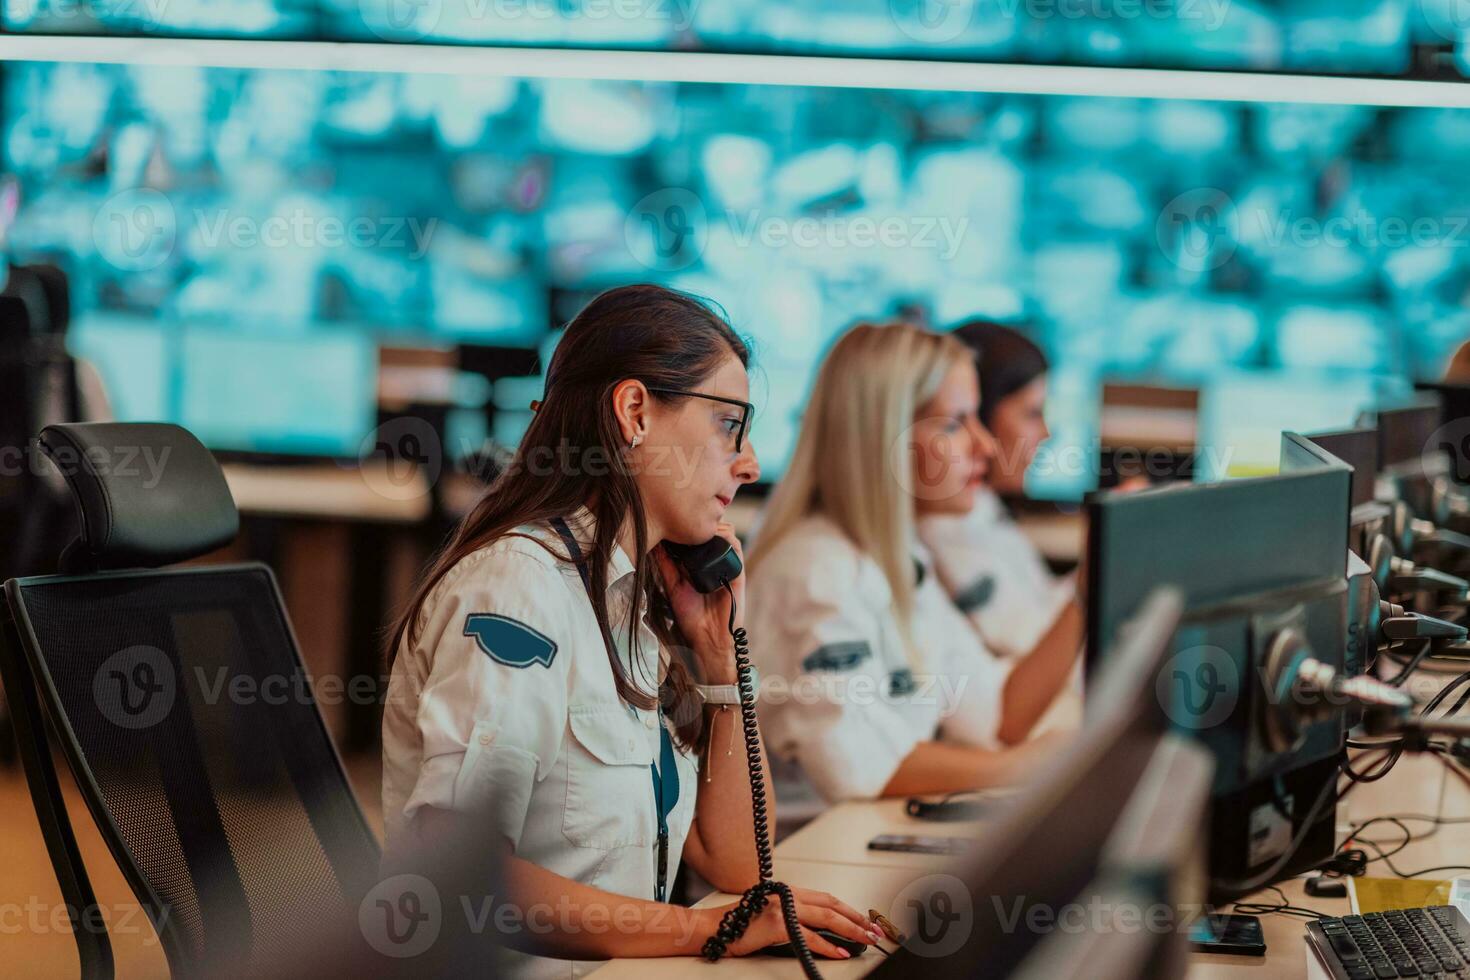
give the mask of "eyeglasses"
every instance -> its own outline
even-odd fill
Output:
[[[739,427],[736,433],[735,450],[737,454],[743,450],[743,443],[754,408],[753,403],[688,390],[658,387],[647,387],[650,392],[668,395],[694,397],[739,407],[742,409]]]

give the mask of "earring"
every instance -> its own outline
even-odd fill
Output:
[[[631,449],[637,447],[641,441],[641,436],[635,434],[630,441],[629,448]]]

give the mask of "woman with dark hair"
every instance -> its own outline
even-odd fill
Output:
[[[1085,621],[1073,579],[1055,577],[1038,551],[1012,519],[1002,498],[1022,496],[1025,473],[1049,433],[1044,414],[1048,363],[1040,347],[1012,327],[977,319],[957,327],[952,333],[973,352],[980,378],[980,418],[995,440],[995,457],[973,509],[966,515],[935,515],[920,522],[919,536],[932,553],[937,571],[954,601],[981,632],[989,648],[1002,657],[1021,657],[1046,642],[1081,646]]]
[[[389,856],[463,837],[467,822],[497,848],[514,905],[555,910],[544,927],[505,937],[518,951],[512,975],[568,977],[589,969],[565,960],[699,954],[728,909],[692,910],[668,906],[666,891],[682,860],[717,888],[738,894],[757,882],[751,787],[742,753],[705,750],[741,741],[729,691],[737,682],[731,628],[743,618],[744,576],[717,594],[698,593],[661,543],[700,544],[718,535],[739,547],[724,514],[739,487],[760,475],[750,440],[746,344],[703,302],[657,286],[639,284],[602,293],[568,325],[547,371],[545,394],[514,458],[456,530],[430,569],[393,633],[391,676],[384,716],[384,810]],[[810,930],[822,927],[863,943],[875,941],[866,919],[831,896],[793,889],[809,946],[839,959],[848,955]],[[726,951],[737,956],[785,939],[780,907],[773,899]]]

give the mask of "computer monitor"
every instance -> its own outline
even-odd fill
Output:
[[[1208,747],[1215,755],[1210,866],[1214,880],[1235,882],[1272,865],[1289,849],[1294,855],[1281,874],[1321,861],[1333,852],[1333,808],[1316,805],[1322,785],[1335,776],[1344,736],[1340,718],[1292,730],[1279,724],[1285,699],[1270,687],[1289,648],[1282,638],[1295,638],[1321,660],[1341,670],[1346,646],[1347,564],[1351,469],[1345,464],[1303,445],[1295,446],[1284,471],[1274,476],[1150,489],[1130,494],[1098,494],[1089,499],[1088,670],[1094,674],[1107,665],[1106,641],[1152,588],[1171,585],[1182,592],[1185,608],[1168,673],[1159,683],[1173,687],[1170,722]],[[1301,846],[1293,850],[1286,846],[1306,827]]]
[[[1106,845],[1098,875],[1073,902],[1079,911],[1085,906],[1095,918],[1086,927],[1052,931],[1010,975],[1016,980],[1050,980],[1057,977],[1086,977],[1090,980],[1170,980],[1186,976],[1189,955],[1188,928],[1206,894],[1203,821],[1207,816],[1212,763],[1208,753],[1187,739],[1174,735],[1161,740]]]
[[[1304,437],[1325,452],[1350,466],[1354,472],[1351,481],[1351,506],[1355,509],[1374,501],[1374,493],[1378,470],[1378,433],[1372,426],[1309,434]],[[1283,442],[1283,469],[1286,468],[1288,448]]]
[[[1379,437],[1379,459],[1381,468],[1388,470],[1419,464],[1441,422],[1441,409],[1437,396],[1430,394],[1423,394],[1410,404],[1396,407],[1379,409],[1376,414]]]
[[[1108,876],[1136,852],[1141,790],[1151,806],[1165,796],[1159,784],[1161,758],[1178,756],[1177,737],[1171,736],[1157,678],[1165,665],[1182,602],[1166,589],[1151,596],[1121,630],[1104,669],[1090,690],[1082,734],[998,816],[984,826],[973,864],[959,876],[936,876],[932,889],[913,895],[906,908],[895,909],[895,923],[911,938],[908,946],[879,967],[876,977],[907,977],[920,970],[930,978],[1011,975],[1056,936],[1056,929],[1031,928],[1035,916],[1054,917],[1062,910],[1091,905],[1090,886]],[[1207,754],[1191,746],[1200,785],[1196,800],[1183,784],[1170,800],[1173,826],[1184,833],[1179,869],[1191,863],[1183,856],[1204,846],[1202,819],[1209,780]],[[941,900],[951,908],[969,907],[968,921],[947,919],[961,930],[951,936],[938,932],[938,913],[927,924],[917,921],[920,910],[938,907]],[[1179,902],[1200,901],[1201,895],[1180,894]],[[948,893],[962,884],[966,895]]]
[[[317,331],[263,336],[229,331],[185,328],[177,350],[175,419],[213,450],[253,455],[310,456],[349,459],[359,458],[377,422],[377,344],[371,337],[352,331]]]

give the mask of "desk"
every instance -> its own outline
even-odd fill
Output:
[[[425,520],[432,511],[431,487],[419,471],[399,478],[383,460],[374,459],[350,466],[306,464],[285,466],[227,463],[220,467],[241,514],[394,523],[415,523]]]
[[[793,885],[829,891],[859,910],[890,910],[895,896],[919,878],[953,870],[960,861],[928,855],[866,851],[866,841],[878,833],[978,834],[980,823],[926,823],[907,817],[899,800],[835,806],[775,847],[775,876]],[[1470,816],[1470,789],[1454,778],[1447,779],[1439,762],[1424,756],[1404,756],[1386,779],[1354,787],[1339,809],[1339,827],[1378,815],[1441,812],[1446,816]],[[1303,919],[1274,914],[1261,917],[1269,953],[1263,958],[1194,953],[1190,958],[1187,980],[1303,980],[1308,976]],[[1470,823],[1442,825],[1431,838],[1415,841],[1392,859],[1403,871],[1470,861]],[[694,972],[686,959],[614,961],[595,975],[610,980],[684,977]],[[726,959],[710,969],[728,977],[801,978],[801,971],[795,961],[757,958]],[[1280,885],[1293,904],[1335,915],[1348,914],[1348,901],[1306,897],[1302,879]],[[838,978],[861,976],[884,961],[871,952],[854,961],[819,960],[823,975]],[[1395,840],[1392,825],[1370,828],[1375,840]],[[715,894],[699,905],[726,904],[734,897]],[[1376,877],[1390,874],[1380,861],[1369,867]],[[1410,825],[1416,835],[1427,832],[1430,825],[1419,821]],[[1256,896],[1262,901],[1276,901],[1270,890]]]

